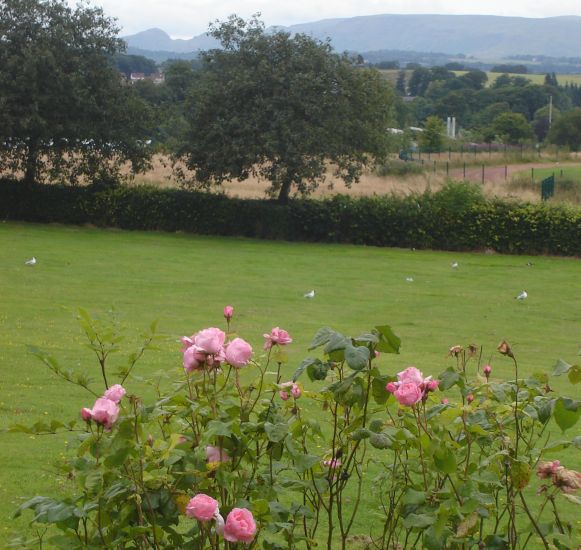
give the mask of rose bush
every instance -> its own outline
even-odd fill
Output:
[[[37,350],[33,351],[56,374],[92,392],[97,398],[92,408],[83,408],[77,422],[13,426],[14,432],[49,433],[61,428],[80,431],[76,453],[61,468],[74,487],[68,497],[33,497],[17,511],[33,510],[33,523],[56,526],[47,542],[59,548],[244,548],[349,548],[361,540],[369,548],[391,549],[498,548],[576,548],[579,544],[579,527],[562,509],[580,504],[581,474],[556,459],[562,449],[581,450],[581,437],[551,441],[550,425],[569,431],[581,416],[581,402],[553,393],[546,373],[521,378],[515,352],[505,340],[499,347],[499,360],[511,363],[514,375],[510,380],[494,379],[492,365],[480,365],[478,347],[454,345],[449,352],[450,365],[436,377],[413,366],[393,375],[386,357],[400,351],[400,340],[388,326],[378,326],[353,338],[326,327],[317,332],[309,348],[311,355],[295,368],[292,379],[280,382],[288,368],[282,349],[293,341],[287,330],[276,327],[264,335],[263,355],[252,355],[252,345],[229,331],[233,310],[224,311],[228,332],[212,327],[182,338],[183,368],[167,367],[176,385],[148,404],[132,391],[132,370],[138,358],[156,341],[154,325],[139,352],[132,355],[113,386],[106,358],[118,342],[116,334],[83,312],[80,319],[98,360],[105,391],[95,391],[86,379],[59,367],[57,361]],[[560,361],[553,374],[579,383],[581,368]]]

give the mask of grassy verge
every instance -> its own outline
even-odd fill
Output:
[[[549,369],[558,357],[574,362],[581,332],[581,295],[579,289],[579,259],[446,253],[364,247],[273,242],[67,227],[4,223],[0,225],[0,327],[4,341],[0,349],[0,426],[32,423],[41,418],[72,419],[89,398],[55,378],[25,350],[31,343],[57,356],[63,365],[88,371],[96,380],[99,371],[83,342],[74,314],[78,305],[95,312],[115,307],[130,333],[124,347],[131,351],[139,340],[138,331],[158,317],[165,336],[159,351],[146,356],[138,369],[149,375],[158,372],[166,385],[181,374],[178,337],[208,326],[221,326],[223,305],[235,305],[235,329],[260,350],[263,334],[275,325],[287,329],[295,339],[289,350],[288,377],[304,357],[311,338],[318,328],[327,324],[345,333],[358,333],[380,323],[390,324],[403,341],[402,355],[380,358],[381,369],[393,373],[413,363],[427,374],[437,374],[450,364],[445,354],[451,345],[474,342],[484,346],[484,360],[492,360],[496,376],[509,377],[511,363],[493,352],[501,338],[510,340],[524,373]],[[9,518],[23,498],[68,489],[68,480],[54,477],[51,464],[61,456],[70,454],[72,436],[36,436],[0,433],[0,547],[27,522]],[[575,392],[564,380],[554,379],[554,387]],[[522,303],[513,298],[525,288],[530,297]],[[313,288],[317,294],[315,300],[305,300],[302,295]],[[39,262],[32,268],[23,263],[33,255]],[[146,394],[151,391],[132,380],[133,387]],[[454,259],[460,263],[456,270],[449,266]],[[561,461],[574,457],[563,453]]]

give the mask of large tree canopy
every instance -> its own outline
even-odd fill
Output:
[[[121,165],[129,161],[136,172],[147,166],[148,153],[145,144],[147,115],[145,105],[122,80],[112,61],[114,55],[123,49],[123,42],[116,37],[118,29],[102,10],[81,5],[71,8],[62,0],[3,0],[0,4],[0,171],[20,172],[28,182],[46,180],[76,182],[84,178],[116,176]]]
[[[285,201],[293,187],[301,194],[308,193],[324,180],[327,167],[334,165],[337,176],[349,184],[357,180],[365,166],[375,157],[384,156],[387,146],[387,131],[395,94],[376,71],[354,67],[347,57],[334,54],[330,45],[300,34],[292,36],[284,32],[266,33],[261,22],[255,19],[248,22],[234,16],[227,21],[211,28],[211,34],[221,41],[222,48],[208,51],[202,55],[203,68],[196,76],[190,96],[186,114],[189,124],[189,131],[179,155],[195,174],[194,184],[203,187],[233,179],[245,179],[252,175],[270,180],[272,194]]]

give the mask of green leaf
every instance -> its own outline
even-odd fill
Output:
[[[556,363],[553,368],[553,376],[560,376],[560,375],[568,373],[568,372],[571,367],[572,366],[561,359],[559,359]]]
[[[232,435],[232,431],[230,425],[230,423],[226,423],[218,420],[211,420],[208,424],[206,428],[206,436],[219,436],[228,437]]]
[[[336,331],[331,337],[324,349],[324,353],[329,356],[330,359],[334,361],[340,362],[344,360],[344,351],[347,345],[351,345],[351,343],[346,337]]]
[[[490,535],[485,537],[484,541],[486,549],[491,550],[508,550],[509,548],[507,541],[498,535]]]
[[[329,327],[323,327],[318,330],[313,339],[308,349],[310,351],[322,345],[326,344],[330,341],[332,336],[336,334],[334,330]]]
[[[283,422],[274,424],[267,421],[264,425],[265,432],[270,442],[276,443],[281,442],[286,436],[289,432],[288,424]]]
[[[451,474],[455,472],[457,467],[457,463],[455,454],[452,450],[445,446],[441,446],[436,448],[434,452],[433,457],[434,463],[437,469],[442,472],[447,474]]]
[[[563,493],[562,492],[563,497],[564,497],[571,502],[575,503],[576,504],[581,505],[581,498],[577,496],[569,494]]]
[[[365,428],[358,428],[358,429],[354,431],[351,435],[351,439],[355,441],[358,441],[369,438],[374,432],[371,432],[369,429]]]
[[[436,517],[425,514],[415,514],[411,513],[413,514],[409,514],[403,519],[402,524],[406,529],[423,529],[435,523],[436,521]]]
[[[292,380],[294,383],[299,378],[304,371],[306,369],[310,366],[318,362],[320,363],[320,360],[315,358],[310,358],[310,357],[303,360],[293,375]]]
[[[530,480],[531,472],[531,468],[529,464],[525,462],[518,460],[513,460],[511,466],[510,471],[511,479],[512,483],[516,489],[520,491],[525,488],[528,484]]]
[[[84,486],[87,491],[91,493],[98,493],[101,491],[103,484],[103,475],[101,470],[91,470],[87,475],[85,479]]]
[[[294,460],[294,465],[298,473],[303,473],[311,468],[321,460],[318,456],[303,454],[301,453],[296,456]]]
[[[425,503],[426,498],[426,494],[422,491],[417,491],[411,488],[408,488],[402,500],[403,504],[414,505],[420,505]]]
[[[369,430],[375,433],[378,433],[382,431],[384,425],[384,421],[380,419],[375,419],[370,422],[369,426]]]
[[[372,433],[369,438],[370,444],[374,447],[378,449],[387,449],[392,447],[393,441],[392,437],[386,433],[382,432],[383,433]]]
[[[395,335],[390,326],[386,325],[376,326],[375,329],[379,337],[379,342],[377,345],[377,350],[381,352],[386,353],[399,354],[401,343],[401,339]]]
[[[569,371],[568,374],[568,378],[570,382],[574,385],[580,382],[581,382],[581,367],[577,366],[578,365],[573,365]]]
[[[319,360],[312,364],[307,367],[307,373],[311,381],[321,380],[325,380],[330,369],[330,365],[328,363],[324,363]]]
[[[369,348],[362,346],[353,346],[352,344],[348,344],[345,348],[345,359],[349,367],[355,371],[359,371],[365,368],[368,364],[370,353]]]
[[[443,391],[448,389],[457,384],[461,387],[464,387],[464,382],[462,378],[459,373],[455,371],[454,367],[450,367],[440,374],[438,378],[439,382],[439,389]]]
[[[364,333],[362,334],[356,338],[354,338],[354,341],[359,344],[365,345],[370,343],[375,344],[379,343],[379,337],[377,334],[371,333]]]
[[[378,376],[372,379],[372,395],[374,400],[377,404],[382,405],[387,402],[391,395],[386,389],[386,386],[388,382],[397,380],[397,377],[393,376]]]
[[[572,399],[561,397],[555,402],[554,411],[554,417],[558,426],[564,431],[574,426],[577,422],[581,414],[581,402],[572,400]]]

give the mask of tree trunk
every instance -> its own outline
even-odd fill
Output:
[[[282,183],[278,198],[278,204],[288,204],[290,191],[292,186],[293,178],[292,176],[286,175]]]
[[[36,183],[38,168],[37,162],[38,158],[38,140],[31,138],[29,141],[26,162],[26,166],[24,180],[25,183],[32,184]]]

